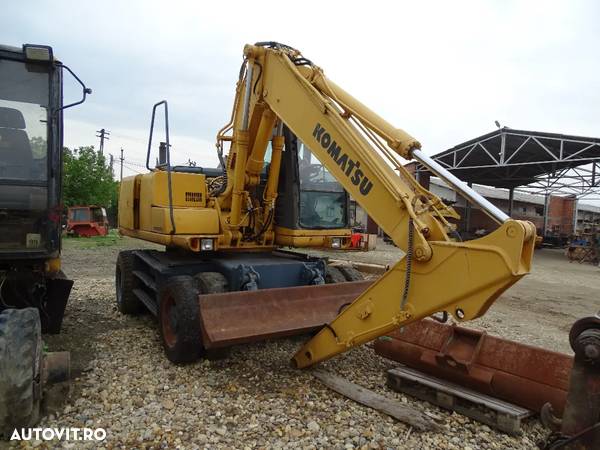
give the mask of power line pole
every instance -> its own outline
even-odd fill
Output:
[[[110,160],[109,158],[110,162],[111,174],[112,178],[114,178],[114,158],[112,153],[110,155],[109,153]]]
[[[95,131],[99,134],[95,136],[100,138],[100,143],[99,152],[102,156],[104,148],[104,141],[109,139],[110,132],[108,131],[103,128],[100,130]]]
[[[122,180],[123,174],[123,163],[124,159],[123,154],[123,148],[121,148],[120,153],[121,151],[120,164],[120,180]]]

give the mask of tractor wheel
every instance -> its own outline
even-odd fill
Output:
[[[346,278],[337,266],[326,266],[325,278],[326,284],[332,284],[345,282]]]
[[[143,310],[143,305],[132,291],[137,287],[137,281],[133,273],[134,267],[135,256],[132,251],[121,251],[118,255],[116,265],[115,277],[116,299],[117,307],[120,312],[127,315],[131,315],[139,313]]]
[[[362,274],[357,270],[355,268],[348,264],[349,265],[342,265],[338,266],[338,267],[340,271],[343,275],[346,281],[360,281],[364,280],[364,278]]]
[[[21,428],[33,426],[37,421],[39,416],[41,395],[40,376],[42,352],[41,327],[38,310],[33,307],[23,309],[6,309],[0,313],[0,435],[5,439],[9,439],[15,428]]]
[[[204,352],[202,344],[198,297],[200,292],[197,280],[190,276],[173,276],[166,280],[159,293],[159,309],[158,316],[159,328],[163,345],[167,358],[175,364],[192,362],[200,358]]]

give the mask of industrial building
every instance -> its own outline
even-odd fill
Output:
[[[535,224],[539,234],[550,235],[567,235],[589,233],[593,229],[600,228],[600,207],[580,201],[574,196],[544,196],[518,192],[514,193],[511,215],[513,218],[531,221]],[[473,233],[477,230],[495,228],[494,222],[477,207],[467,208],[464,200],[437,178],[430,178],[430,191],[441,197],[445,203],[452,204],[460,215],[459,230],[468,233]],[[481,185],[473,185],[474,189],[504,211],[509,211],[509,191],[505,189],[493,188]],[[547,206],[547,214],[544,213]]]
[[[434,159],[512,217],[533,222],[539,234],[547,240],[565,244],[570,237],[597,233],[600,229],[600,207],[590,203],[600,199],[600,139],[530,131],[516,130],[505,127],[456,146],[433,156]],[[476,206],[471,206],[441,180],[418,164],[411,162],[404,167],[418,179],[421,184],[439,197],[446,203],[452,205],[462,218],[457,223],[457,229],[465,240],[495,229],[497,224]],[[375,224],[354,202],[351,211],[357,224],[372,233],[380,232]]]

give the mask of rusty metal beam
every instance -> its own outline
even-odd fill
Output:
[[[539,412],[547,401],[555,411],[562,413],[565,404],[573,358],[567,355],[491,336],[484,332],[448,325],[426,319],[407,326],[387,337],[378,339],[375,344],[375,352],[380,355],[421,371],[472,389]]]

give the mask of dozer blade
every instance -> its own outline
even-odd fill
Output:
[[[335,318],[343,307],[353,301],[372,284],[372,281],[358,281],[345,283],[259,290],[200,295],[199,302],[204,345],[206,349],[229,346],[235,344],[253,342],[266,339],[301,334],[321,328]]]

